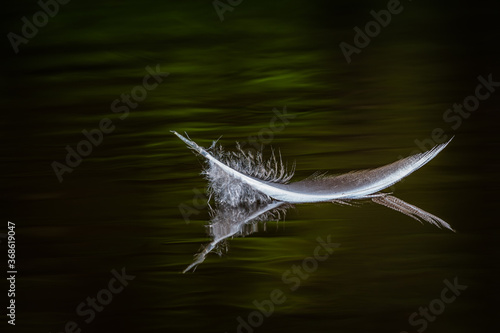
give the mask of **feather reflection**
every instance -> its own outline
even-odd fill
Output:
[[[275,201],[268,203],[264,203],[242,204],[238,206],[224,205],[219,205],[210,211],[211,219],[207,229],[212,241],[204,247],[202,251],[195,255],[195,259],[193,263],[186,268],[183,272],[184,273],[191,269],[195,270],[196,266],[204,261],[207,255],[212,251],[221,253],[223,247],[228,238],[232,237],[247,236],[257,231],[259,222],[278,221],[284,218],[286,211],[293,206],[283,202]]]

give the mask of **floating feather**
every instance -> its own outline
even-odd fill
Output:
[[[221,202],[236,205],[247,200],[256,201],[263,200],[268,197],[280,201],[292,203],[304,203],[321,202],[346,199],[362,199],[386,195],[378,192],[391,186],[418,169],[427,163],[446,147],[451,140],[445,143],[437,145],[427,152],[416,154],[387,165],[374,169],[349,172],[343,175],[310,177],[298,182],[288,183],[294,172],[287,172],[280,157],[279,160],[273,155],[269,161],[264,162],[260,153],[254,156],[239,149],[238,153],[224,153],[222,148],[211,147],[212,154],[192,141],[174,131],[173,132],[191,148],[208,160],[209,166],[204,172],[211,183],[211,189]]]
[[[228,152],[214,142],[210,148],[206,149],[176,132],[171,131],[176,135],[198,154],[206,158],[207,166],[203,172],[209,182],[208,191],[215,199],[218,208],[213,210],[209,233],[213,239],[197,256],[194,262],[183,271],[186,272],[205,260],[206,255],[219,247],[227,238],[247,234],[244,227],[253,222],[279,218],[279,214],[284,212],[293,203],[333,202],[338,204],[353,205],[353,200],[368,199],[374,202],[402,213],[421,222],[426,221],[440,228],[444,227],[454,231],[450,225],[440,218],[389,194],[379,192],[398,182],[427,163],[446,147],[450,141],[437,145],[428,151],[407,157],[395,162],[375,169],[355,171],[335,176],[317,173],[301,181],[289,183],[294,171],[294,166],[290,171],[284,164],[280,153],[273,151],[270,158],[265,160],[261,152],[246,152],[237,144],[236,151]]]

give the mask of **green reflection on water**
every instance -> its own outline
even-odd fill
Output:
[[[186,131],[204,147],[222,135],[221,143],[229,147],[257,136],[261,129],[268,127],[276,108],[297,116],[280,132],[273,133],[271,145],[278,148],[289,164],[296,160],[298,180],[320,169],[337,173],[387,164],[415,149],[414,139],[427,137],[432,129],[439,126],[449,130],[441,117],[453,99],[454,85],[447,79],[454,67],[439,57],[443,46],[427,30],[417,37],[404,37],[423,9],[405,12],[406,17],[387,29],[348,66],[339,52],[338,42],[352,38],[352,25],[362,23],[371,6],[344,14],[333,12],[326,2],[277,1],[272,3],[246,0],[221,24],[208,1],[182,2],[71,2],[27,45],[23,45],[19,55],[11,59],[8,106],[12,109],[2,146],[8,154],[3,159],[10,168],[4,184],[15,216],[25,227],[24,268],[27,277],[21,297],[27,319],[23,325],[50,330],[61,329],[67,320],[78,320],[73,309],[82,300],[101,289],[111,268],[125,266],[138,278],[88,327],[88,331],[125,330],[236,331],[238,315],[243,317],[255,309],[253,300],[264,300],[275,287],[286,291],[287,300],[264,324],[260,331],[392,331],[408,329],[408,315],[440,294],[442,280],[459,275],[471,280],[482,272],[471,263],[475,258],[463,244],[482,244],[479,236],[446,233],[377,206],[341,207],[330,205],[301,205],[290,211],[285,222],[269,222],[266,231],[228,241],[230,251],[221,257],[212,254],[194,274],[180,275],[200,246],[209,240],[204,227],[210,216],[203,207],[185,223],[178,207],[181,203],[193,204],[193,188],[203,190],[206,185],[196,158],[168,130]],[[464,162],[457,151],[473,152],[475,148],[458,140],[455,146],[396,188],[399,196],[447,220],[459,230],[471,222],[456,203],[461,182],[473,185],[476,177],[455,166]],[[49,164],[54,160],[64,162],[66,144],[75,147],[82,138],[81,130],[96,128],[103,117],[111,118],[116,128],[60,185]],[[330,235],[342,247],[293,293],[281,279],[284,272],[311,255],[317,237]],[[121,121],[111,110],[111,102],[141,83],[147,66],[159,65],[170,75]],[[475,304],[465,296],[432,326],[456,332],[462,331],[460,317]],[[481,133],[485,120],[467,126],[469,133]],[[441,16],[427,23],[429,27],[443,25]],[[33,295],[47,303],[44,307],[32,301]],[[471,143],[480,139],[471,134]]]

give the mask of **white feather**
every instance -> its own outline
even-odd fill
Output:
[[[228,238],[245,234],[244,227],[252,222],[279,218],[280,213],[284,213],[289,203],[306,203],[330,201],[334,203],[352,205],[352,200],[369,198],[374,202],[395,210],[420,221],[426,221],[440,228],[445,228],[454,231],[450,225],[443,220],[421,209],[391,195],[379,192],[394,184],[426,164],[447,146],[451,140],[445,143],[437,145],[428,151],[407,157],[393,163],[374,169],[357,171],[335,176],[329,176],[317,173],[301,181],[289,183],[294,171],[288,171],[281,159],[281,154],[278,159],[273,151],[270,159],[264,160],[260,151],[254,154],[242,150],[238,144],[236,152],[226,152],[214,142],[210,148],[206,149],[198,145],[192,140],[172,131],[176,135],[192,149],[207,160],[208,165],[203,172],[209,181],[209,193],[216,199],[217,209],[212,212],[212,220],[210,226],[210,234],[213,239],[196,257],[195,261],[184,270],[184,272],[194,268],[206,259],[207,254],[216,249]]]
[[[445,143],[437,145],[429,151],[417,154],[376,169],[358,171],[336,176],[322,176],[311,179],[311,178],[289,184],[263,180],[243,173],[223,163],[193,141],[188,139],[174,131],[173,132],[191,148],[208,160],[214,173],[220,169],[230,177],[247,185],[252,189],[276,200],[291,203],[305,203],[322,202],[346,199],[361,199],[385,195],[378,192],[391,186],[420,168],[427,163],[446,147],[451,140]],[[238,197],[237,193],[232,194]],[[211,172],[206,172],[209,176]]]

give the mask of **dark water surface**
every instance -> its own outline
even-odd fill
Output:
[[[498,202],[498,109],[500,92],[492,92],[474,112],[445,116],[446,110],[475,92],[479,75],[500,81],[492,11],[467,8],[454,2],[402,1],[403,10],[348,64],[339,47],[342,41],[353,44],[354,28],[371,20],[370,10],[386,9],[387,1],[244,1],[219,19],[211,1],[133,1],[69,2],[15,54],[7,38],[2,122],[2,200],[4,204],[0,233],[7,233],[7,220],[16,223],[16,327],[2,323],[2,332],[65,332],[108,332],[236,332],[271,332],[479,332],[494,327],[498,309],[498,217],[493,212]],[[390,189],[395,195],[444,219],[457,230],[457,234],[425,224],[378,205],[340,206],[327,203],[298,205],[288,210],[284,220],[259,223],[256,233],[229,240],[221,258],[212,252],[194,273],[181,274],[208,238],[206,225],[210,218],[205,195],[206,180],[201,175],[201,159],[194,156],[170,130],[183,131],[205,148],[222,135],[219,143],[233,150],[236,140],[250,147],[278,148],[289,165],[296,161],[296,181],[319,171],[338,173],[380,166],[434,145],[432,139],[456,136],[449,146],[425,167]],[[59,180],[52,167],[54,160],[64,165],[68,146],[73,149],[107,117],[113,127],[81,162]],[[21,1],[12,4],[3,31],[21,34],[23,16],[30,18],[40,9],[35,2]],[[306,276],[293,273],[294,265],[311,264],[318,237],[340,245],[325,261],[317,261]],[[139,96],[149,66],[166,74],[147,79],[147,96]],[[123,269],[132,277],[123,289],[111,279]],[[468,288],[453,294],[442,290],[455,279]],[[105,306],[91,310],[87,300],[97,296]],[[131,92],[139,97],[129,103],[114,101]],[[9,303],[4,287],[3,309]],[[1,250],[7,252],[6,240],[2,238]],[[425,316],[420,308],[434,308]]]

